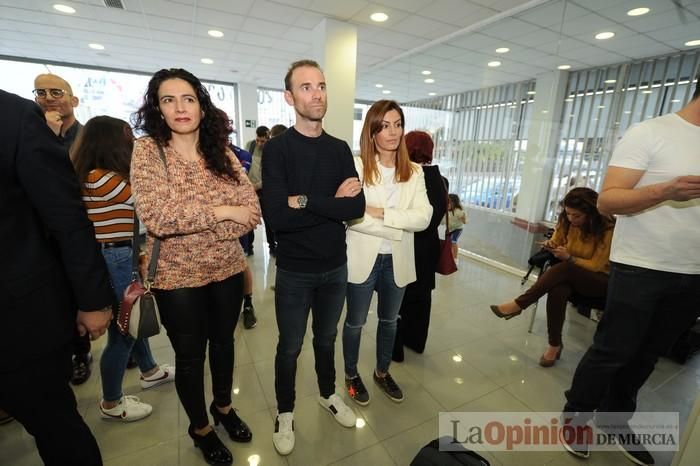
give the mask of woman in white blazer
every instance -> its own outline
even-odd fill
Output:
[[[347,237],[348,272],[347,311],[343,331],[343,346],[346,386],[349,397],[362,406],[369,404],[369,394],[357,370],[362,327],[365,323],[374,290],[378,294],[376,351],[377,359],[373,379],[387,396],[397,402],[403,401],[403,393],[389,373],[399,311],[406,285],[416,280],[414,253],[413,232],[425,229],[430,222],[432,209],[427,196],[423,172],[420,166],[410,161],[404,138],[404,115],[396,101],[382,100],[374,103],[367,112],[360,140],[361,156],[355,158],[356,168],[364,187],[366,210],[363,217],[350,222]]]

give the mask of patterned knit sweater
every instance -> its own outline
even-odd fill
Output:
[[[220,205],[251,206],[259,209],[258,198],[235,155],[229,149],[228,153],[236,172],[238,181],[227,180],[217,176],[206,168],[204,160],[188,161],[169,146],[164,148],[167,165],[167,170],[160,157],[156,142],[148,136],[135,141],[131,166],[131,185],[138,216],[148,230],[147,250],[148,256],[144,264],[149,263],[154,237],[162,239],[154,287],[167,290],[189,287],[196,287],[223,280],[246,269],[246,262],[238,238],[249,231],[249,227],[230,221],[217,222],[213,208]]]

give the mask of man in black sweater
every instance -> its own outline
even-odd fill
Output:
[[[322,128],[322,120],[327,108],[325,78],[318,64],[310,59],[292,63],[285,79],[285,100],[295,108],[296,124],[280,136],[266,143],[262,160],[263,196],[263,210],[265,219],[277,236],[277,263],[275,305],[279,336],[275,361],[275,384],[278,410],[272,442],[282,456],[291,453],[295,442],[293,419],[296,367],[306,329],[309,309],[312,313],[313,343],[320,394],[319,402],[344,427],[353,427],[357,417],[335,392],[334,350],[338,322],[342,312],[347,282],[347,264],[344,221],[364,216],[365,200],[349,147],[346,143],[325,133]]]

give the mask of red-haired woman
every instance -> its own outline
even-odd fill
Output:
[[[404,138],[404,115],[398,103],[388,100],[381,100],[373,104],[367,112],[360,140],[361,156],[355,159],[356,168],[364,185],[366,208],[364,216],[351,222],[347,235],[348,273],[347,312],[343,330],[343,345],[346,385],[350,397],[361,406],[369,403],[369,395],[357,370],[361,332],[367,316],[373,293],[376,289],[378,297],[377,359],[373,377],[376,383],[389,398],[397,402],[403,401],[403,393],[389,373],[399,311],[406,285],[416,280],[413,233],[425,229],[431,220],[432,208],[427,197],[423,172],[420,166],[410,161]]]
[[[414,233],[414,249],[417,279],[406,287],[399,313],[399,318],[392,359],[398,362],[404,361],[404,346],[420,353],[424,352],[430,319],[432,291],[435,287],[435,273],[440,252],[440,245],[438,233],[438,226],[445,215],[447,200],[447,181],[441,174],[437,166],[432,165],[434,144],[430,135],[422,131],[411,131],[404,136],[410,160],[422,166],[428,199],[433,209],[430,223],[425,230]]]

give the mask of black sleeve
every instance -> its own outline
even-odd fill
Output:
[[[430,204],[433,206],[433,211],[430,223],[427,229],[437,229],[441,222],[445,216],[447,205],[448,186],[449,186],[447,179],[440,174],[439,170],[436,166],[435,177],[431,176],[430,186],[426,188]]]
[[[328,218],[339,221],[346,221],[358,218],[363,217],[365,209],[365,203],[364,192],[362,189],[356,197],[341,197],[343,198],[309,196],[307,206],[307,210]],[[343,142],[339,149],[339,162],[342,168],[341,182],[350,177],[359,177],[353,162],[352,153],[348,145]]]
[[[304,230],[323,223],[328,220],[311,212],[307,209],[293,209],[289,207],[288,202],[289,190],[287,180],[285,153],[283,136],[279,136],[267,142],[263,148],[262,167],[263,190],[262,203],[262,208],[265,221],[273,231],[295,231]]]
[[[22,122],[19,137],[16,166],[18,179],[47,231],[58,245],[62,263],[70,282],[80,311],[91,311],[100,310],[112,304],[114,299],[108,271],[96,240],[93,225],[89,219],[81,197],[80,186],[66,151],[46,126],[45,119],[36,105],[27,105],[22,108],[20,118]]]

